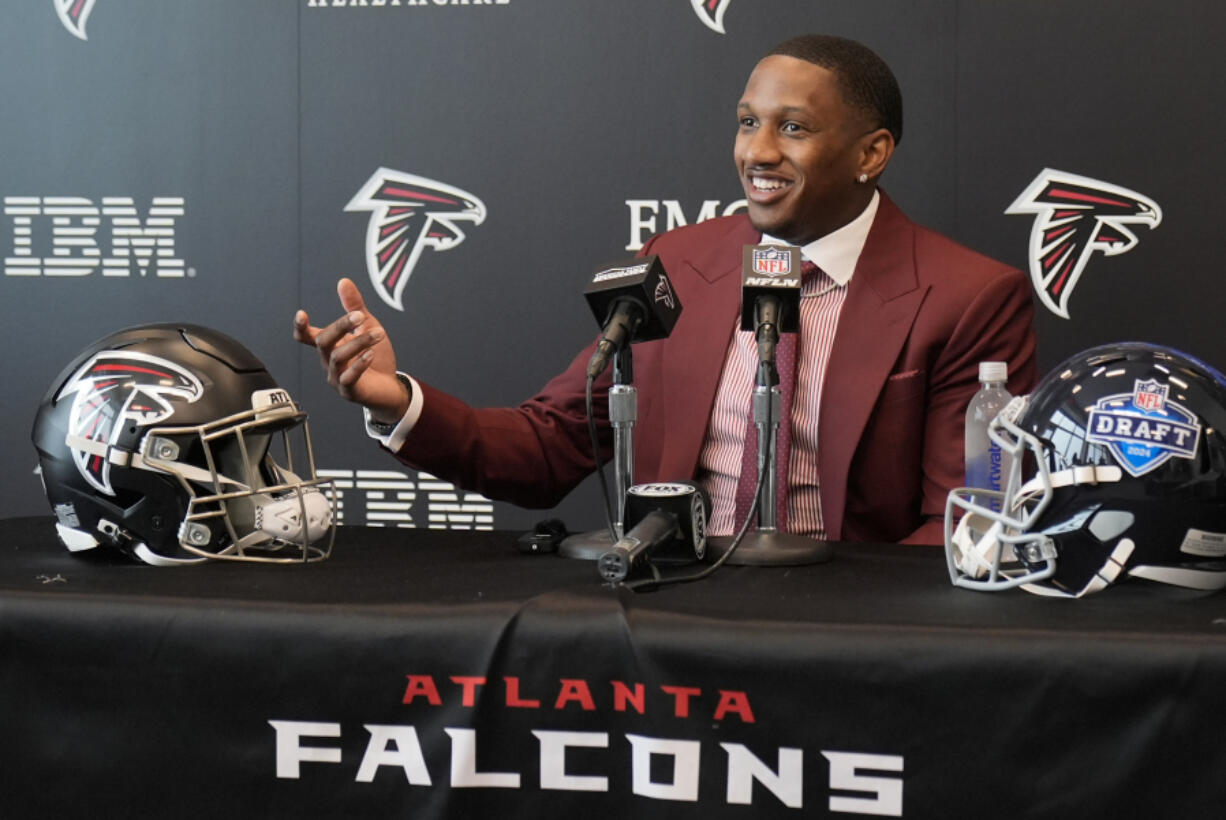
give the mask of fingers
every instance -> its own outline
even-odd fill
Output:
[[[314,328],[309,325],[309,318],[306,312],[302,310],[298,310],[294,315],[293,324],[293,338],[300,343],[311,346],[315,346],[315,338],[319,331],[319,328]]]
[[[380,328],[372,331],[346,337],[343,342],[330,349],[324,362],[329,382],[335,386],[346,387],[354,384],[366,370],[373,361],[374,353],[372,348],[384,339],[384,333]]]
[[[347,366],[349,362],[364,353],[369,353],[373,347],[384,339],[385,333],[380,329],[376,328],[368,332],[346,337],[342,342],[331,349],[329,357],[330,365],[338,370],[342,369]]]
[[[341,278],[337,284],[337,293],[342,306],[347,312],[355,312],[368,313],[363,299],[359,290],[354,282],[348,278]]]
[[[324,327],[311,326],[306,311],[298,310],[293,319],[294,338],[301,343],[314,346],[318,351],[328,382],[343,398],[361,402],[388,392],[383,377],[390,373],[394,380],[395,359],[386,333],[378,321],[367,312],[362,297],[355,284],[347,277],[337,282],[337,293],[345,313]],[[378,372],[380,378],[362,379],[365,374]]]
[[[369,368],[373,360],[373,353],[367,348],[350,360],[345,368],[336,376],[336,384],[344,396],[348,391]]]
[[[357,333],[368,316],[360,312],[354,311],[341,317],[322,329],[316,330],[314,334],[314,344],[323,352],[329,351],[334,346],[342,342],[347,335]]]

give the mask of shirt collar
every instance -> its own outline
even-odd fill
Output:
[[[852,276],[879,206],[880,194],[876,189],[869,203],[859,216],[840,228],[807,244],[801,248],[803,258],[812,262],[840,285],[846,285]],[[789,244],[777,238],[763,234],[761,244]]]

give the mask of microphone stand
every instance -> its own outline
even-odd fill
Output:
[[[633,385],[633,367],[631,345],[626,344],[614,354],[612,365],[613,384],[608,395],[610,422],[614,431],[614,490],[615,495],[614,526],[616,538],[620,539],[624,534],[625,499],[629,487],[633,485],[634,461],[633,429],[637,419],[637,390]],[[614,543],[611,533],[606,528],[567,536],[559,546],[559,553],[562,557],[596,560],[610,550]]]
[[[752,403],[758,442],[758,471],[765,471],[757,499],[758,527],[747,532],[741,542],[726,560],[727,564],[761,566],[791,566],[828,562],[832,555],[832,546],[827,542],[777,530],[776,517],[778,490],[776,469],[778,449],[777,433],[782,413],[782,399],[772,351],[771,358],[760,363]],[[707,555],[712,562],[733,547],[734,535],[708,538]]]

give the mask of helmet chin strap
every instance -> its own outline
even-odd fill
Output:
[[[141,542],[134,546],[132,552],[143,562],[150,565],[162,567],[191,565],[201,563],[209,559],[204,557],[184,558],[174,558],[158,554]]]
[[[1218,570],[1198,570],[1182,567],[1153,566],[1149,565],[1136,565],[1129,570],[1130,577],[1137,577],[1149,580],[1194,589],[1210,591],[1226,588],[1226,571]]]
[[[1069,592],[1049,585],[1026,584],[1021,587],[1030,593],[1048,597],[1079,598],[1102,590],[1118,579],[1125,570],[1126,562],[1135,549],[1135,542],[1128,538],[1121,538],[1101,568],[1097,571],[1079,592]]]
[[[254,505],[254,524],[258,532],[268,538],[299,543],[312,543],[320,538],[328,531],[331,521],[331,503],[317,487],[298,487],[275,497],[258,494],[252,498]]]
[[[998,566],[997,555],[1001,546],[998,539],[1004,523],[973,512],[967,512],[960,521],[951,541],[956,548],[955,565],[959,571],[972,578],[978,579],[992,574]],[[984,533],[977,538],[976,533]]]

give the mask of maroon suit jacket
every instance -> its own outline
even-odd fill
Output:
[[[824,522],[831,540],[940,543],[946,493],[963,482],[963,425],[967,404],[978,387],[978,362],[988,360],[1008,361],[1010,389],[1015,395],[1029,390],[1037,380],[1031,292],[1025,275],[912,223],[884,194],[844,302],[828,366],[820,410],[819,457]],[[742,248],[761,239],[744,214],[683,227],[651,239],[642,252],[660,255],[684,309],[669,339],[635,345],[634,363],[639,413],[635,430],[636,482],[683,479],[694,476],[729,341],[740,312]],[[474,408],[425,384],[423,414],[397,455],[405,463],[490,497],[532,507],[551,507],[594,469],[586,421],[584,372],[592,350],[590,346],[535,397],[516,408]],[[607,422],[608,373],[596,385],[594,409],[601,428],[603,458],[610,457],[612,434]]]

